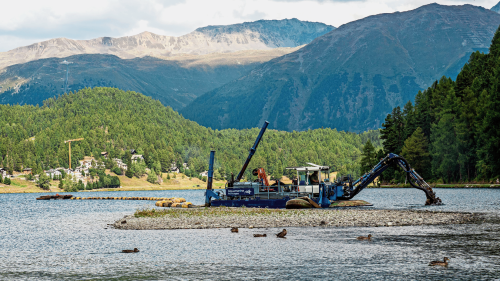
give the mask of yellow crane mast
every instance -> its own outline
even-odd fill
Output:
[[[76,139],[68,140],[64,141],[65,143],[69,143],[69,169],[71,169],[71,142],[76,141],[80,141],[84,139],[85,138],[80,138]]]

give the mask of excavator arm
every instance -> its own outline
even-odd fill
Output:
[[[353,182],[340,181],[337,183],[344,185],[344,195],[339,199],[344,199],[346,200],[351,199],[364,189],[378,177],[383,172],[392,165],[395,164],[401,168],[406,172],[406,177],[411,186],[425,192],[427,198],[426,205],[439,205],[443,203],[440,198],[436,197],[435,193],[432,189],[415,170],[411,168],[410,164],[402,157],[392,153],[390,153],[384,158],[368,172],[366,173],[357,180]]]

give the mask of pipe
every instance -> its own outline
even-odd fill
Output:
[[[212,189],[213,178],[213,174],[214,156],[215,152],[213,149],[210,153],[209,169],[208,172],[207,186],[207,190]]]
[[[260,142],[263,135],[266,130],[269,123],[270,122],[266,121],[265,122],[252,148],[250,149],[249,154],[242,168],[235,181],[235,182],[239,182],[243,176],[243,175],[257,148]]]

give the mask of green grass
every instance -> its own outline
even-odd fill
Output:
[[[219,207],[207,207],[205,208],[196,208],[184,209],[178,208],[160,209],[149,208],[137,210],[134,214],[135,217],[150,217],[154,218],[167,216],[175,218],[205,217],[217,217],[240,216],[267,216],[271,215],[278,216],[298,216],[305,215],[312,210],[290,210],[276,209],[254,208],[247,208],[243,207],[239,208]]]
[[[17,182],[13,181],[11,181],[11,185],[19,187],[27,187],[27,185],[25,184],[21,184]]]

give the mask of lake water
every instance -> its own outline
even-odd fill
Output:
[[[393,227],[305,228],[288,228],[287,239],[278,239],[273,236],[282,229],[241,229],[236,235],[227,229],[130,231],[108,228],[107,225],[139,208],[154,207],[154,201],[77,200],[35,201],[40,194],[0,194],[0,280],[194,280],[319,280],[485,280],[500,279],[500,195],[500,189],[434,189],[446,206],[423,206],[426,197],[423,192],[412,189],[365,189],[356,198],[375,204],[370,208],[391,209],[410,209],[483,212],[493,219],[486,223],[465,225]],[[183,197],[195,204],[203,203],[203,190],[182,191],[94,192],[77,194],[85,196],[122,196]],[[445,257],[451,258],[449,268],[434,268],[427,265],[429,261]],[[371,233],[374,237],[373,242],[357,241],[354,237]],[[138,248],[140,253],[124,254],[120,250]],[[254,238],[252,233],[268,233],[268,238]]]

